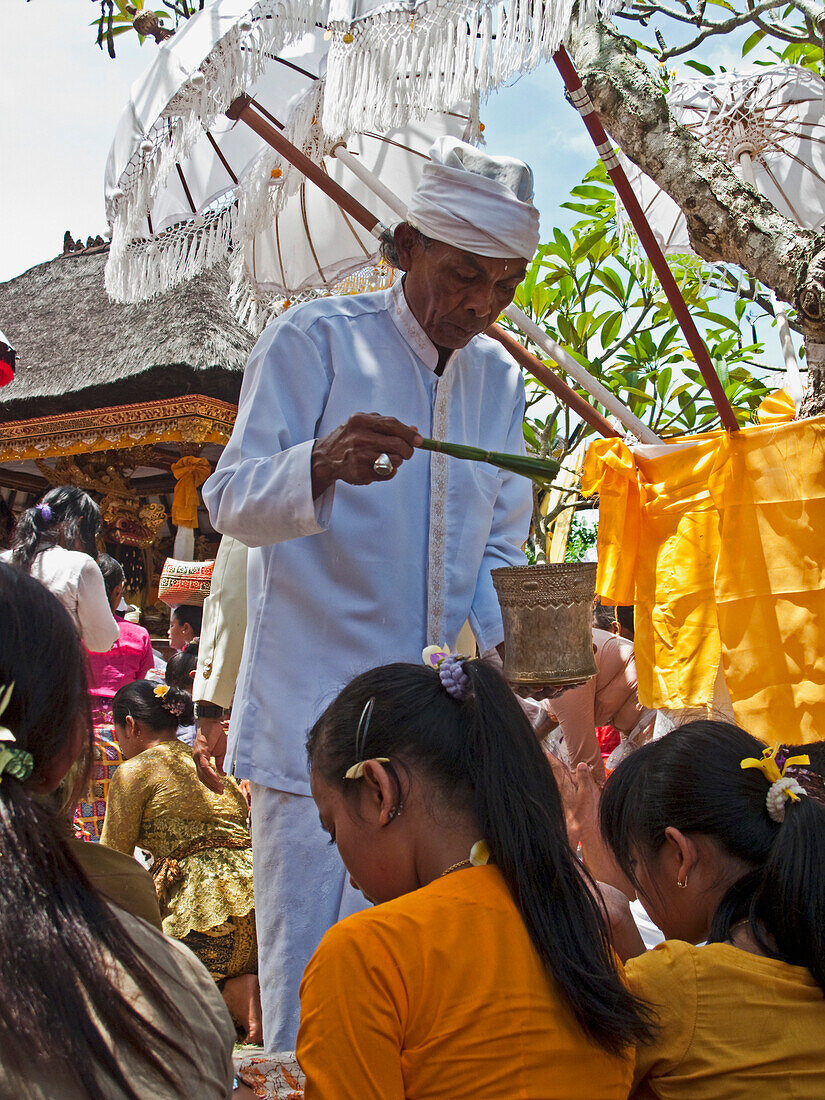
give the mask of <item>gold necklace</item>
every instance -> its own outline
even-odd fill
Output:
[[[455,863],[447,868],[441,873],[440,877],[444,877],[452,872],[463,868],[472,866],[471,860],[468,857]]]

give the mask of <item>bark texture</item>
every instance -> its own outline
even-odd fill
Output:
[[[582,28],[574,27],[568,47],[583,82],[608,132],[621,149],[668,193],[685,212],[692,247],[704,260],[734,263],[774,290],[779,298],[795,306],[807,345],[825,343],[825,235],[798,227],[750,186],[740,181],[723,160],[705,149],[697,139],[671,117],[664,93],[636,53],[636,46],[607,21]]]

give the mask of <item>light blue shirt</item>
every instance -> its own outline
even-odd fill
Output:
[[[320,300],[290,309],[265,330],[249,358],[233,434],[203,492],[214,528],[248,545],[247,628],[231,723],[228,758],[238,776],[278,790],[309,795],[304,738],[315,720],[348,680],[366,669],[392,661],[420,662],[422,647],[436,642],[452,645],[467,618],[483,653],[503,640],[502,620],[490,573],[495,567],[525,563],[521,547],[528,534],[532,503],[530,481],[483,464],[417,451],[390,481],[355,487],[339,480],[317,500],[312,500],[310,462],[313,443],[359,412],[378,412],[417,427],[421,435],[513,453],[523,453],[524,388],[520,371],[498,343],[482,335],[452,355],[442,377],[436,376],[437,351],[408,308],[400,282],[386,292]]]

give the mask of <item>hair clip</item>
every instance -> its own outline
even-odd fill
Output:
[[[362,758],[367,734],[375,702],[374,696],[367,700],[360,717],[356,733],[355,748],[356,763],[351,766],[344,775],[344,779],[360,779],[363,775],[365,762]],[[377,761],[383,763],[389,763],[389,758],[377,757]]]

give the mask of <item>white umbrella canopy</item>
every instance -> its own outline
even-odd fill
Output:
[[[105,174],[106,213],[113,235],[106,275],[107,291],[116,301],[136,301],[168,288],[215,262],[229,250],[238,184],[265,144],[247,126],[229,121],[223,113],[238,95],[253,91],[283,114],[320,77],[327,45],[323,38],[327,0],[218,0],[189,19],[175,35],[162,43],[152,64],[134,84],[111,147]]]
[[[242,265],[238,262],[238,273],[254,297],[277,295],[293,297],[305,291],[319,289],[329,292],[342,278],[379,261],[379,244],[374,235],[356,222],[329,197],[279,158],[276,152],[266,148],[242,185],[238,237],[242,244]],[[331,154],[318,158],[326,174],[386,224],[399,220],[398,206],[406,207],[416,187],[433,142],[443,134],[471,141],[477,138],[477,119],[464,103],[451,112],[431,112],[423,119],[386,132],[354,134],[346,143],[346,149],[390,191],[397,201],[392,207]],[[319,104],[315,88],[306,97]]]
[[[328,61],[328,91],[323,116],[323,129],[333,137],[357,130],[392,127],[427,110],[443,110],[455,102],[495,88],[514,75],[528,71],[552,56],[560,46],[574,16],[583,22],[610,13],[620,6],[619,0],[444,0],[330,0],[329,27],[332,39]]]
[[[666,97],[673,116],[742,176],[749,161],[755,187],[782,213],[804,228],[819,229],[825,226],[825,81],[812,71],[794,66],[773,66],[769,68],[728,73],[700,80],[676,81]],[[692,254],[685,219],[678,205],[635,165],[622,158],[629,179],[663,251],[673,254]],[[624,229],[627,217],[620,212]]]
[[[113,240],[106,271],[107,292],[117,301],[136,302],[190,278],[234,252],[237,289],[241,301],[330,290],[342,278],[378,261],[378,241],[297,171],[249,127],[214,112],[229,104],[239,88],[237,72],[257,71],[257,79],[249,90],[257,103],[282,124],[286,136],[383,222],[393,220],[394,211],[330,154],[342,145],[405,205],[415,188],[431,144],[442,134],[475,141],[478,135],[477,115],[466,103],[449,112],[428,112],[424,118],[385,133],[357,133],[346,143],[326,141],[320,127],[324,82],[321,76],[329,41],[322,26],[298,36],[276,53],[262,46],[257,23],[272,24],[273,2],[249,8],[249,0],[222,0],[190,19],[178,36],[164,42],[148,71],[135,83],[109,156],[105,190]],[[229,52],[264,51],[263,69],[248,58],[227,77]],[[246,26],[245,37],[239,33],[239,20]],[[221,90],[212,86],[221,73]]]

